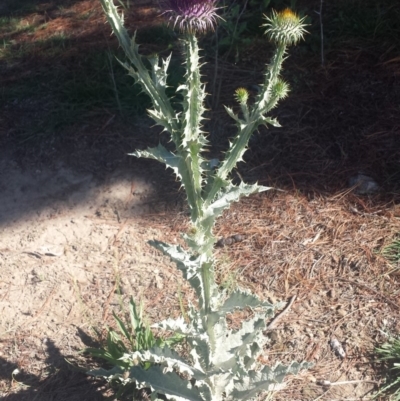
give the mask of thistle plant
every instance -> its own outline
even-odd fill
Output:
[[[108,20],[128,59],[120,62],[152,100],[153,107],[148,112],[155,122],[168,132],[175,147],[172,152],[160,144],[154,148],[133,152],[134,156],[157,160],[172,169],[186,194],[191,218],[191,228],[183,235],[187,248],[171,245],[155,240],[149,242],[173,260],[197,295],[198,306],[189,305],[187,323],[182,317],[175,320],[169,319],[154,326],[184,335],[191,354],[186,360],[168,347],[125,353],[120,359],[130,368],[124,371],[119,365],[110,370],[97,370],[90,373],[127,385],[135,381],[137,388],[150,388],[154,395],[161,392],[168,398],[183,400],[234,400],[254,398],[260,391],[277,389],[287,373],[296,373],[310,364],[293,362],[290,366],[277,365],[273,367],[259,366],[257,361],[267,340],[263,333],[266,328],[266,319],[273,317],[274,311],[283,305],[273,305],[244,290],[238,289],[228,295],[219,289],[215,281],[213,248],[216,241],[213,230],[217,217],[242,197],[271,189],[257,184],[233,184],[230,174],[243,157],[252,133],[261,125],[279,126],[279,122],[267,115],[289,92],[288,84],[279,77],[288,46],[295,44],[305,35],[303,20],[290,10],[275,12],[265,21],[266,36],[277,45],[272,60],[266,69],[260,91],[253,104],[249,106],[249,95],[244,87],[237,89],[234,95],[241,108],[241,116],[237,115],[232,108],[224,107],[236,124],[237,132],[222,160],[208,160],[204,157],[208,143],[202,124],[204,113],[205,87],[201,80],[199,49],[196,35],[214,27],[218,20],[216,0],[164,0],[164,15],[181,31],[186,71],[184,83],[176,89],[182,101],[178,112],[167,95],[167,73],[170,57],[162,61],[155,55],[145,60],[139,53],[134,35],[131,40],[123,24],[123,19],[111,0],[100,0]],[[243,322],[240,330],[230,330],[226,320],[226,315],[242,308],[252,308],[254,317]]]

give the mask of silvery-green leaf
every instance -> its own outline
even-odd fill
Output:
[[[218,323],[214,325],[215,342],[211,342],[211,348],[213,352],[213,357],[212,359],[213,365],[224,370],[233,369],[236,363],[236,358],[240,357],[241,358],[247,357],[253,359],[256,355],[252,355],[252,351],[255,351],[257,355],[263,344],[262,331],[265,327],[265,320],[263,315],[255,315],[253,318],[242,323],[242,327],[238,330],[235,331],[228,329],[225,319],[221,318]],[[250,346],[255,342],[259,342],[260,346],[256,349]]]
[[[267,124],[269,124],[275,127],[281,127],[281,126],[277,119],[268,117],[262,117],[262,121],[267,127]]]
[[[207,194],[207,200],[203,208],[202,218],[197,220],[198,234],[193,235],[193,238],[189,236],[185,236],[185,241],[199,253],[205,253],[209,251],[215,243],[215,239],[212,233],[215,221],[224,211],[230,207],[233,202],[239,201],[240,197],[268,190],[270,189],[269,187],[259,186],[257,183],[252,185],[241,183],[238,187],[228,182],[225,186],[215,192]],[[219,186],[224,185],[224,181],[217,177],[216,177],[212,185],[210,191],[214,191]],[[211,197],[213,198],[211,203]]]
[[[120,359],[124,361],[130,361],[136,365],[143,363],[149,362],[153,364],[161,365],[171,371],[174,370],[180,373],[194,376],[200,380],[205,378],[204,372],[195,368],[187,363],[179,354],[167,347],[161,348],[155,347],[151,349],[133,352],[124,354]]]
[[[233,312],[236,309],[242,309],[246,307],[255,308],[261,307],[265,312],[267,317],[272,317],[274,313],[275,309],[278,309],[284,305],[283,303],[277,304],[273,304],[266,302],[262,301],[258,296],[248,291],[242,289],[238,289],[231,293],[219,309],[220,314],[225,314]]]
[[[204,305],[206,295],[204,292],[205,288],[201,272],[201,268],[203,264],[203,256],[195,257],[187,252],[179,246],[169,245],[159,241],[150,241],[149,243],[156,248],[160,250],[171,258],[182,272],[184,277],[189,283],[195,291],[199,299],[199,304],[200,310]]]
[[[149,115],[157,125],[161,126],[167,131],[171,132],[172,128],[172,126],[171,121],[167,119],[163,113],[158,110],[152,109],[148,109],[147,111]]]
[[[266,339],[261,331],[266,328],[265,320],[265,316],[257,313],[252,319],[242,322],[242,327],[238,330],[233,332],[228,340],[233,342],[233,338],[240,344],[234,349],[235,355],[242,357],[246,368],[250,368],[254,361],[259,356]]]
[[[175,174],[180,180],[185,189],[189,205],[192,211],[202,209],[198,202],[201,202],[201,170],[195,166],[200,166],[201,160],[195,144],[191,150],[197,159],[193,164],[193,159],[186,158],[181,154],[176,154],[167,150],[163,145],[160,144],[156,147],[145,150],[133,152],[131,155],[138,157],[143,157],[153,159],[165,164],[165,165],[173,170]]]
[[[153,327],[168,331],[176,332],[182,334],[187,335],[194,334],[193,332],[193,328],[187,324],[182,316],[181,316],[176,319],[172,319],[170,318],[162,321],[151,326]]]
[[[226,106],[224,106],[225,109],[228,115],[237,122],[239,122],[239,120],[238,116],[234,113],[232,109]]]
[[[165,90],[167,87],[167,73],[168,67],[170,63],[171,57],[171,55],[169,56],[164,60],[162,60],[162,63],[160,67],[159,64],[159,59],[156,55],[148,58],[152,68],[152,78],[154,83],[156,87],[157,88]]]
[[[146,150],[135,151],[128,155],[132,155],[137,157],[141,157],[153,159],[165,164],[168,167],[172,169],[177,176],[179,176],[179,163],[181,162],[180,157],[169,151],[160,143],[157,147],[153,148],[149,148]]]
[[[100,0],[108,21],[112,29],[132,66],[125,63],[122,64],[127,68],[129,72],[141,86],[144,92],[148,94],[154,106],[155,111],[165,117],[159,121],[167,121],[171,124],[168,128],[171,134],[177,130],[177,126],[174,118],[175,114],[169,99],[165,92],[165,87],[156,82],[154,82],[142,60],[142,58],[139,53],[139,48],[135,41],[135,34],[131,40],[129,35],[123,24],[123,19],[118,13],[117,8],[111,0]],[[167,68],[165,62],[162,68]]]
[[[245,400],[254,398],[262,391],[274,391],[276,384],[282,383],[286,375],[291,374],[297,374],[302,369],[307,369],[313,365],[306,362],[301,363],[293,362],[290,366],[286,366],[279,364],[273,368],[266,366],[260,371],[251,370],[245,375],[235,379],[234,389],[227,398],[230,400]]]
[[[210,381],[211,386],[210,386],[213,390],[213,400],[218,401],[222,401],[226,399],[226,394],[231,393],[234,387],[233,379],[234,375],[231,371],[225,372],[217,373],[210,377],[209,381]]]
[[[180,318],[176,320],[168,319],[152,326],[165,330],[169,330],[178,333],[184,334],[186,343],[190,346],[191,350],[190,355],[191,353],[194,368],[200,371],[206,371],[210,368],[209,351],[209,342],[207,333],[203,330],[201,322],[196,322],[191,319],[191,320],[195,327],[189,326],[182,322]],[[194,373],[194,378],[199,379]]]
[[[187,338],[187,341],[191,348],[190,354],[192,358],[193,362],[193,366],[197,369],[205,372],[209,378],[210,374],[211,363],[210,356],[211,356],[209,340],[207,335],[203,334],[200,339],[200,336],[190,337]]]
[[[215,219],[222,214],[225,209],[229,208],[232,203],[239,201],[242,196],[248,196],[252,194],[262,192],[271,189],[270,187],[261,186],[257,184],[250,185],[242,182],[237,186],[230,184],[225,188],[222,189],[215,195],[214,200],[207,208],[204,214],[203,222],[207,218],[211,217]],[[208,225],[203,223],[204,227]]]
[[[230,181],[226,179],[222,179],[222,178],[214,174],[208,177],[206,186],[204,190],[205,198],[206,199],[205,204],[208,205],[214,201],[218,193],[224,188],[228,187],[231,183]]]
[[[178,401],[211,401],[212,399],[210,388],[203,382],[196,383],[196,385],[192,385],[188,380],[183,379],[174,372],[165,372],[162,366],[156,366],[152,366],[146,370],[138,366],[135,366],[130,369],[130,377],[136,381],[137,388],[150,388],[152,391],[163,394],[169,399],[172,399]]]
[[[115,365],[112,369],[108,370],[103,368],[90,370],[86,373],[88,374],[95,377],[102,377],[106,379],[109,381],[117,379],[123,379],[123,377],[124,369],[119,366]]]

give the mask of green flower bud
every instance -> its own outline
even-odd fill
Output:
[[[286,8],[284,11],[277,12],[273,9],[271,18],[264,15],[267,22],[264,26],[267,28],[265,33],[269,38],[270,40],[279,44],[289,45],[295,44],[303,38],[306,32],[304,23],[305,17],[301,18],[290,9]]]
[[[247,104],[248,99],[249,95],[248,91],[245,88],[241,87],[235,90],[235,98],[238,102],[239,104],[243,105]]]
[[[273,88],[273,92],[276,98],[281,99],[283,99],[287,97],[290,90],[288,83],[281,79],[278,79]]]

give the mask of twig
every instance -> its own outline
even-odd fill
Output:
[[[275,316],[271,321],[266,328],[267,331],[275,329],[278,323],[289,310],[293,304],[297,297],[297,295],[293,295],[289,302],[281,312],[281,313]]]
[[[333,382],[333,383],[327,380],[320,380],[322,381],[317,381],[317,383],[316,384],[321,386],[325,388],[326,390],[319,396],[312,401],[317,401],[321,399],[322,399],[322,397],[328,393],[331,387],[338,385],[354,384],[361,383],[369,383],[378,384],[378,382],[371,380],[355,380],[347,381]],[[347,399],[343,399],[343,401],[356,401],[360,399],[358,398],[345,398]]]
[[[325,380],[317,381],[317,384],[325,387],[329,387],[339,385],[353,384],[360,383],[370,383],[377,384],[377,382],[372,380],[363,380],[359,379],[361,380],[340,381],[336,382],[331,382],[327,380]]]

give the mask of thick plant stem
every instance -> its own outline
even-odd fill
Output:
[[[285,58],[286,50],[287,46],[283,43],[279,43],[274,54],[271,62],[268,66],[263,87],[261,92],[258,97],[252,114],[259,114],[264,115],[276,106],[279,99],[274,93],[274,88],[279,78],[279,75],[282,68],[282,64]]]
[[[199,50],[196,35],[188,33],[184,39],[184,50],[186,69],[186,83],[179,88],[183,96],[183,112],[181,120],[180,137],[179,143],[177,143],[177,152],[183,155],[187,170],[191,172],[189,176],[191,184],[185,187],[190,204],[191,212],[191,220],[196,226],[196,221],[202,217],[203,206],[202,191],[202,173],[201,164],[203,161],[201,154],[207,141],[201,130],[201,122],[202,116],[205,110],[203,104],[205,96],[205,92],[200,79]]]
[[[224,161],[217,173],[218,177],[225,180],[241,159],[246,150],[251,136],[258,125],[262,124],[264,115],[276,106],[279,99],[274,96],[273,90],[278,80],[284,58],[286,47],[285,45],[279,45],[265,75],[265,82],[257,102],[250,110],[249,121],[243,121],[239,128],[240,128],[240,132],[234,141],[231,147],[228,151]]]
[[[244,120],[237,117],[227,108],[228,113],[237,121],[238,128],[238,132],[226,154],[225,158],[218,169],[215,175],[210,178],[205,189],[205,201],[207,205],[211,203],[219,190],[227,183],[228,177],[231,172],[236,166],[238,162],[243,160],[242,157],[246,150],[251,136],[260,124],[266,124],[266,114],[275,107],[280,99],[279,94],[275,93],[274,89],[277,84],[287,48],[285,44],[279,44],[265,74],[264,84],[255,104],[248,113],[244,113]]]
[[[214,270],[213,266],[214,262],[212,258],[210,258],[203,263],[201,267],[201,274],[204,287],[204,307],[202,313],[206,318],[211,312],[211,307],[212,289],[215,285],[214,278],[214,273],[213,275]],[[206,322],[203,322],[203,327],[205,328],[208,326],[204,326]]]
[[[198,42],[196,36],[193,34],[188,33],[185,37],[184,41],[185,55],[185,61],[187,69],[186,76],[186,84],[181,86],[185,95],[184,102],[184,117],[182,121],[182,145],[184,146],[191,141],[198,141],[202,142],[205,140],[201,130],[201,122],[205,109],[203,105],[205,94],[201,80]]]
[[[184,39],[184,49],[186,69],[186,83],[180,87],[183,94],[183,114],[181,132],[182,133],[180,147],[177,151],[185,153],[185,161],[188,170],[192,172],[191,177],[193,194],[188,194],[188,197],[193,198],[193,203],[191,209],[191,219],[197,231],[191,248],[194,253],[198,252],[205,240],[207,235],[204,228],[201,224],[204,212],[204,201],[202,197],[203,173],[201,167],[202,159],[200,154],[207,142],[201,129],[201,120],[205,110],[204,106],[205,92],[201,79],[199,57],[198,41],[194,33],[187,33]],[[206,317],[211,311],[211,305],[212,289],[215,285],[214,280],[212,250],[203,254],[206,260],[201,264],[201,277],[203,285],[203,299],[204,303],[202,312]]]
[[[227,155],[220,168],[218,169],[217,176],[220,180],[226,180],[230,172],[235,168],[237,164],[242,158],[242,156],[245,152],[250,138],[255,129],[259,124],[260,117],[254,113],[248,121],[247,125],[243,126],[239,133],[234,140],[230,149],[228,150]],[[213,198],[215,190],[211,190],[206,199],[210,200]]]

